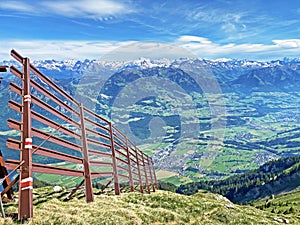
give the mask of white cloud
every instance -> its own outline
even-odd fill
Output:
[[[49,41],[34,40],[28,41],[14,40],[0,41],[0,60],[11,59],[9,55],[10,49],[15,49],[23,55],[35,60],[42,59],[78,59],[82,60],[87,58],[90,59],[99,59],[103,57],[107,60],[124,60],[135,59],[140,57],[151,58],[162,58],[191,57],[197,56],[201,58],[211,59],[222,58],[252,59],[259,60],[280,59],[284,57],[296,58],[300,58],[300,39],[273,40],[273,44],[267,44],[251,43],[239,44],[233,43],[223,44],[215,43],[206,38],[197,36],[180,36],[174,43],[161,43],[141,42],[127,41],[123,42],[111,41]]]
[[[131,42],[123,42],[93,41],[53,41],[33,40],[29,41],[14,40],[10,40],[6,41],[0,41],[0,58],[4,60],[11,59],[9,53],[12,48],[19,52],[26,57],[36,60],[43,59],[55,59],[59,60],[64,59],[77,59],[82,60],[87,58],[90,59],[99,59],[103,55],[121,46]]]
[[[212,42],[208,39],[203,37],[195,36],[183,35],[185,36],[180,36],[177,41],[182,42],[193,42],[205,44],[211,44]]]
[[[29,4],[27,4],[21,1],[3,1],[1,2],[0,3],[0,8],[2,8],[8,10],[18,11],[25,12],[32,12],[34,11],[34,7]]]
[[[175,45],[163,43],[147,42],[142,42],[128,41],[124,42],[106,41],[41,41],[37,40],[27,41],[18,41],[4,41],[0,42],[0,59],[5,60],[12,59],[9,55],[10,50],[14,49],[25,57],[29,57],[33,60],[48,59],[54,59],[58,60],[69,59],[77,59],[81,60],[88,59],[100,59],[108,61],[113,61],[115,60],[120,61],[135,60],[142,57],[155,59],[168,58],[177,59],[175,58],[188,57],[193,58],[197,57],[189,51]]]
[[[285,40],[273,40],[273,41],[276,45],[281,47],[284,48],[300,48],[300,39],[289,39]]]
[[[82,0],[64,1],[60,0],[52,1],[41,1],[30,4],[22,1],[6,1],[1,2],[0,7],[3,9],[17,11],[25,13],[33,13],[36,15],[49,15],[54,14],[72,18],[86,18],[101,19],[105,20],[110,19],[110,16],[115,16],[123,14],[131,13],[134,11],[132,7],[131,9],[128,4],[124,4],[113,0],[100,0],[102,1],[94,0]]]
[[[212,42],[206,38],[195,36],[182,36],[177,39],[176,44],[189,50],[193,52],[200,57],[207,58],[213,58],[226,57],[237,58],[260,59],[265,59],[289,57],[300,57],[299,50],[300,52],[300,39],[273,40],[273,44],[266,45],[266,44],[251,43],[239,44],[231,43],[222,45],[217,43]]]

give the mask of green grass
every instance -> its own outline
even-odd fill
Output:
[[[164,191],[159,191],[150,194],[130,193],[124,193],[119,196],[96,195],[94,203],[86,203],[83,194],[79,192],[70,202],[64,202],[63,199],[69,192],[65,190],[58,192],[54,192],[52,187],[34,189],[34,217],[23,223],[32,225],[43,224],[82,224],[86,225],[93,224],[128,224],[132,225],[145,224],[211,224],[215,225],[230,224],[276,224],[274,218],[279,216],[272,213],[263,211],[250,206],[245,206],[235,205],[218,195],[202,192],[200,192],[192,196],[186,196]],[[5,206],[5,212],[9,214],[17,212],[17,203],[11,203]],[[9,217],[5,219],[0,218],[0,224],[8,224],[6,225],[18,224],[18,222]],[[280,215],[280,218],[285,218],[289,220],[290,224],[296,224],[297,219],[291,215]]]
[[[250,204],[257,208],[270,212],[283,215],[292,215],[297,218],[299,222],[300,220],[300,186],[299,188],[290,193],[286,193],[276,196],[270,196],[269,198],[253,202]]]

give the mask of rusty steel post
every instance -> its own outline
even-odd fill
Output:
[[[28,58],[23,58],[23,81],[22,104],[23,108],[22,119],[22,126],[21,137],[22,143],[20,159],[25,163],[21,166],[20,171],[19,199],[19,205],[18,220],[25,220],[33,216],[33,190],[32,167],[32,151],[31,118],[31,111],[30,106],[31,102],[30,83],[30,62]]]
[[[90,167],[88,152],[88,147],[86,133],[85,127],[84,112],[83,105],[79,103],[80,113],[81,128],[82,152],[83,158],[84,174],[85,186],[86,202],[92,202],[94,201],[94,197],[92,187],[92,181]]]
[[[147,166],[149,170],[151,182],[151,184],[153,192],[155,192],[154,180],[152,172],[151,164],[150,157],[146,155],[145,154],[147,161]]]
[[[118,195],[120,194],[120,188],[119,184],[118,175],[117,161],[115,152],[114,139],[112,123],[110,122],[109,121],[109,126],[110,140],[111,144],[112,158],[113,169],[114,183],[115,194]]]
[[[147,189],[147,191],[150,195],[150,189],[148,179],[148,174],[147,173],[145,159],[144,154],[145,153],[141,152],[142,159],[144,171],[145,176],[145,180]]]
[[[130,155],[128,144],[128,140],[126,137],[126,149],[128,164],[128,171],[129,177],[130,191],[133,192],[134,190],[134,188],[132,176],[131,164]]]
[[[139,179],[140,191],[142,193],[144,193],[143,186],[142,178],[141,176],[140,165],[138,153],[136,146],[135,148],[136,162],[137,162],[136,165],[137,163],[138,175]]]
[[[154,180],[156,187],[157,191],[158,189],[158,185],[155,171],[154,166],[154,164],[152,158],[149,158],[152,160],[150,162],[153,173]]]

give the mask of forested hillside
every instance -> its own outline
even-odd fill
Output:
[[[190,195],[196,193],[200,188],[224,195],[232,201],[238,203],[242,203],[251,201],[255,199],[259,199],[284,192],[292,190],[300,186],[300,156],[295,157],[291,157],[280,159],[266,163],[257,169],[240,175],[236,175],[223,180],[216,180],[195,182],[179,186],[176,191],[179,193]]]

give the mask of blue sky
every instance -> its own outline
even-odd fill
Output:
[[[224,58],[230,58],[260,60],[281,59],[285,57],[294,58],[300,58],[300,0],[254,0],[250,1],[240,0],[177,0],[164,1],[156,0],[147,1],[135,0],[126,0],[122,1],[112,0],[73,0],[69,1],[55,0],[41,0],[37,1],[29,0],[0,0],[0,57],[8,60],[10,49],[14,48],[24,55],[38,59],[58,59],[73,58],[78,59],[91,58],[98,58],[120,46],[137,42],[161,42],[185,48],[201,58],[211,59]]]

